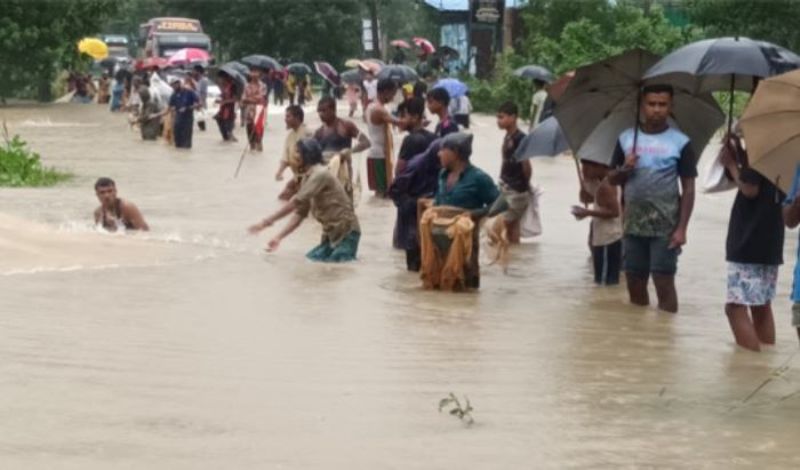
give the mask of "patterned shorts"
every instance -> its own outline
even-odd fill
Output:
[[[749,264],[728,262],[728,269],[727,298],[727,303],[749,306],[761,306],[770,303],[775,297],[779,265]]]

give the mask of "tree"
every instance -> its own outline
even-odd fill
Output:
[[[294,61],[328,60],[335,65],[360,52],[361,23],[363,0],[338,0],[334,2],[326,0],[238,0],[216,1],[174,0],[121,0],[120,13],[107,23],[107,30],[116,29],[135,35],[139,24],[158,16],[182,16],[199,19],[215,45],[214,53],[220,61],[236,59],[248,54],[259,53]]]
[[[766,40],[796,51],[800,50],[800,29],[793,20],[800,16],[800,0],[764,0],[760,1],[744,0],[687,0],[679,5],[693,23],[702,28],[706,37],[725,36],[745,36],[755,39]]]
[[[522,55],[529,61],[547,66],[559,73],[620,53],[632,48],[640,47],[658,54],[663,54],[685,43],[694,34],[689,30],[685,31],[669,24],[660,5],[654,4],[645,11],[635,3],[621,1],[614,5],[604,2],[597,3],[589,2],[552,2],[553,7],[545,10],[545,15],[540,17],[527,16],[527,29],[536,26],[547,32],[560,31],[551,36],[534,35],[523,42]],[[587,16],[573,16],[573,20],[565,21],[568,17],[582,12]],[[572,5],[572,10],[566,6]]]
[[[40,100],[50,100],[50,84],[60,66],[78,63],[79,57],[76,44],[82,37],[97,33],[105,20],[116,9],[113,0],[75,0],[68,2],[51,2],[24,0],[3,0],[3,13],[0,17],[0,97],[38,94]]]

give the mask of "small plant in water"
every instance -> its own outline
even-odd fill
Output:
[[[449,414],[457,417],[468,426],[473,424],[474,420],[471,414],[473,408],[467,396],[464,397],[465,404],[463,406],[456,396],[452,392],[448,396],[440,400],[439,405],[439,411],[440,413],[447,408],[449,408]]]
[[[25,186],[52,186],[71,177],[70,174],[60,172],[54,169],[45,167],[41,163],[39,155],[27,148],[27,143],[16,135],[11,138],[4,120],[2,128],[2,134],[3,142],[0,146],[0,186],[20,187]]]

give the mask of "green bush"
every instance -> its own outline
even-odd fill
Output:
[[[520,63],[520,58],[511,51],[498,57],[492,77],[488,80],[481,80],[466,76],[465,81],[470,86],[470,99],[475,112],[494,114],[501,103],[507,101],[515,102],[520,107],[520,118],[529,118],[531,100],[534,91],[532,81],[514,76],[513,71],[519,65],[525,65]]]
[[[44,167],[40,160],[40,156],[27,148],[26,142],[16,135],[9,139],[7,130],[4,125],[4,134],[5,144],[0,147],[0,186],[11,187],[21,187],[25,186],[36,187],[52,186],[71,177],[69,173],[63,173],[51,168]]]

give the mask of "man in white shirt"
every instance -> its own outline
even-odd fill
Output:
[[[373,72],[369,71],[366,75],[365,79],[363,82],[362,105],[363,107],[364,118],[366,121],[366,110],[369,105],[377,100],[378,91],[377,86],[378,82]]]

